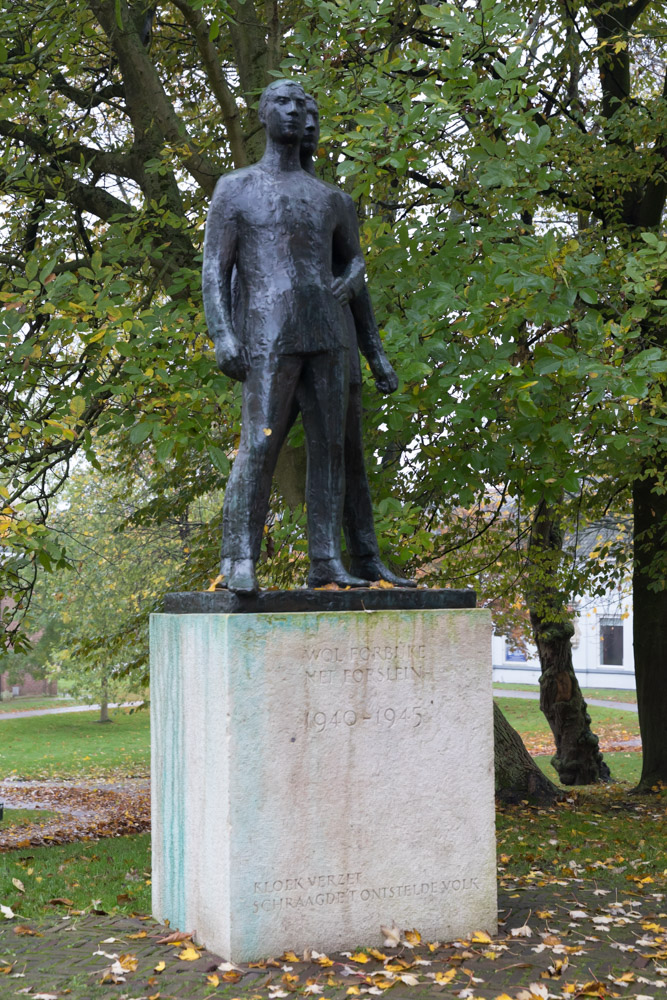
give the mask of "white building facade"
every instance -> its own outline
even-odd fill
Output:
[[[574,669],[580,686],[590,688],[635,689],[632,631],[632,594],[629,586],[607,594],[602,598],[593,598],[587,595],[576,599],[575,633],[572,641]],[[492,644],[493,681],[503,683],[539,684],[540,666],[535,647],[530,643],[526,654],[514,647],[510,639],[494,634]]]

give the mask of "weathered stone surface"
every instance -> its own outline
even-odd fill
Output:
[[[292,590],[262,591],[255,595],[240,595],[226,589],[198,592],[167,593],[164,598],[163,612],[173,614],[210,613],[272,613],[318,611],[429,610],[451,608],[474,608],[476,604],[476,593],[472,590],[439,589],[377,588],[355,588],[346,590],[302,589]]]
[[[456,610],[289,614],[154,614],[151,625],[154,916],[195,935],[208,948],[238,962],[310,946],[323,951],[380,943],[380,924],[395,921],[401,928],[416,927],[429,939],[449,940],[479,929],[495,932],[496,912],[490,617],[486,610]]]

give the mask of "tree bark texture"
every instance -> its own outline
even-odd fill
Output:
[[[643,763],[639,791],[649,791],[661,783],[667,784],[667,583],[665,570],[667,559],[667,495],[654,492],[655,479],[637,480],[633,487],[634,520],[633,631],[638,710],[643,752]]]
[[[498,706],[494,702],[495,783],[496,798],[500,803],[515,804],[526,801],[532,804],[549,805],[562,798],[563,794],[542,772],[528,753],[518,733],[513,729],[504,716]]]
[[[556,752],[551,761],[562,783],[568,785],[583,785],[609,780],[611,773],[600,752],[598,738],[591,729],[591,719],[574,671],[571,640],[575,628],[567,618],[567,596],[553,583],[562,548],[562,537],[554,509],[542,502],[535,511],[529,542],[529,580],[527,597],[533,634],[540,661],[540,707],[550,725],[556,745]]]

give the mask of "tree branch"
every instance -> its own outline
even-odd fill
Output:
[[[53,159],[79,164],[82,156],[87,167],[99,174],[109,174],[126,177],[139,182],[141,177],[141,170],[132,154],[103,151],[73,141],[64,146],[57,146],[49,139],[13,121],[0,119],[0,134],[18,141],[39,154]]]
[[[226,80],[216,47],[209,37],[209,28],[200,11],[193,9],[188,0],[172,0],[175,6],[181,11],[195,38],[211,87],[222,112],[235,167],[240,168],[246,166],[248,162],[243,134],[241,127],[238,107]]]
[[[185,168],[208,195],[212,194],[221,169],[197,150],[184,125],[176,113],[165,92],[156,69],[144,47],[125,0],[89,0],[89,5],[107,36],[115,54],[123,79],[128,112],[137,133],[151,139],[154,145],[163,145],[165,141],[173,145]],[[161,143],[159,143],[156,128],[160,133]]]

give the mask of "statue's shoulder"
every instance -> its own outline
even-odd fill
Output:
[[[311,178],[316,181],[318,185],[326,191],[328,196],[339,206],[341,206],[346,210],[356,212],[354,202],[350,195],[335,184],[325,181],[318,177]]]
[[[218,197],[223,196],[227,198],[235,194],[241,194],[250,185],[257,180],[260,173],[256,164],[250,166],[238,169],[221,175],[216,184],[214,197]]]

